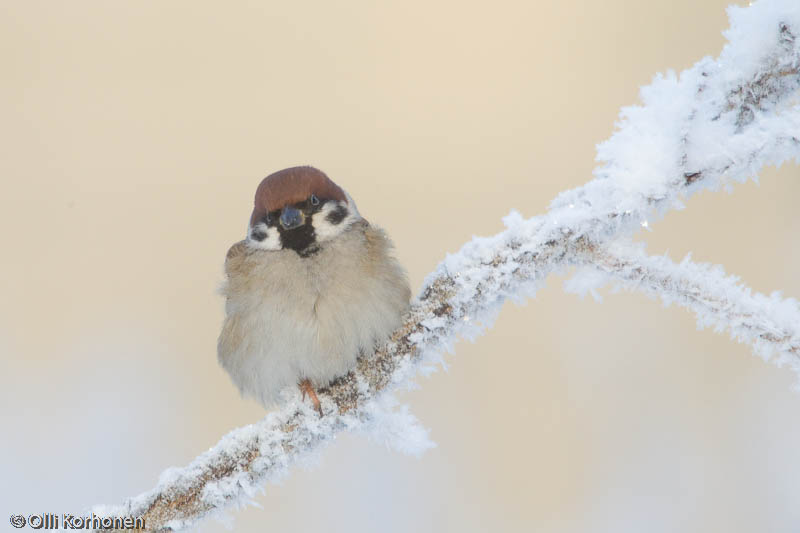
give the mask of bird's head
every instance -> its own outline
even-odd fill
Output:
[[[253,210],[248,228],[247,245],[255,249],[274,250],[291,249],[303,256],[311,255],[318,250],[321,244],[338,236],[361,218],[351,197],[318,169],[308,166],[288,168],[274,173],[263,179],[256,191]]]

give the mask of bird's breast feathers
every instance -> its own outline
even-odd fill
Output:
[[[284,387],[297,384],[299,378],[308,378],[320,387],[350,369],[361,352],[369,352],[396,328],[408,304],[410,293],[404,270],[391,254],[391,245],[383,231],[361,221],[335,239],[324,244],[317,253],[304,258],[292,250],[267,251],[249,249],[243,241],[231,247],[226,262],[227,280],[222,290],[227,299],[225,321],[218,345],[219,361],[229,372],[243,393],[254,396],[265,404],[273,403]]]

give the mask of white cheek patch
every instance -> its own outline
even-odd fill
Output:
[[[280,238],[277,228],[267,226],[262,221],[254,227],[248,229],[248,234],[246,240],[247,246],[254,249],[267,250],[278,250],[282,249]],[[254,234],[266,234],[266,237],[260,240],[254,238]]]
[[[323,242],[331,239],[337,236],[346,230],[353,222],[357,221],[360,217],[357,211],[343,202],[329,201],[323,207],[320,211],[312,215],[312,225],[313,225],[317,242]],[[331,222],[328,217],[343,208],[346,209],[346,215],[337,223]]]

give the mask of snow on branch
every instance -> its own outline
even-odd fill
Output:
[[[549,273],[590,264],[627,285],[697,310],[702,322],[730,329],[736,338],[753,344],[759,353],[776,353],[797,368],[798,312],[794,302],[752,295],[718,272],[684,262],[678,265],[616,248],[615,240],[626,238],[701,188],[714,188],[755,175],[762,166],[800,158],[800,4],[795,0],[762,0],[747,8],[730,8],[731,28],[725,33],[729,41],[717,60],[705,58],[679,76],[672,73],[658,77],[640,93],[644,105],[623,109],[616,133],[598,148],[599,167],[592,182],[557,196],[546,215],[525,220],[514,211],[505,219],[507,230],[492,237],[475,239],[444,260],[428,278],[401,327],[384,347],[359,361],[357,368],[320,392],[324,417],[302,402],[297,391],[287,389],[282,407],[255,424],[234,430],[185,467],[165,470],[156,487],[117,506],[97,506],[92,510],[99,516],[143,516],[149,530],[179,530],[250,501],[266,482],[282,478],[291,466],[318,451],[341,431],[368,431],[407,452],[420,452],[430,445],[426,433],[406,410],[394,406],[388,391],[410,383],[417,371],[431,368],[458,337],[473,338],[490,325],[504,300],[531,297]]]
[[[639,290],[651,296],[660,298],[665,304],[677,304],[694,311],[699,327],[714,327],[717,332],[727,331],[734,340],[752,345],[754,351],[768,361],[772,360],[779,366],[786,364],[800,376],[800,305],[792,298],[783,299],[778,292],[768,296],[752,292],[740,283],[738,278],[726,275],[720,266],[693,263],[688,256],[678,265],[665,256],[647,257],[639,246],[615,242],[593,254],[591,264],[567,282],[567,290],[582,293],[610,282],[629,290]]]

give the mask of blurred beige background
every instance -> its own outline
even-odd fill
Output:
[[[619,107],[637,102],[637,89],[659,71],[686,68],[705,55],[718,55],[727,23],[724,0],[512,2],[303,2],[97,1],[53,2],[4,0],[0,4],[0,150],[2,253],[0,327],[3,437],[0,441],[0,498],[4,513],[79,512],[96,503],[115,503],[153,487],[162,469],[187,463],[232,428],[258,420],[264,410],[240,397],[216,362],[215,343],[223,313],[219,287],[225,251],[244,234],[255,186],[264,175],[289,165],[315,164],[348,189],[366,217],[389,230],[415,289],[440,260],[474,235],[493,234],[511,207],[529,216],[544,212],[555,194],[590,180],[596,144],[611,135]],[[474,344],[459,343],[448,370],[420,380],[421,389],[403,394],[439,446],[419,459],[398,455],[357,436],[344,436],[322,454],[317,468],[300,470],[256,499],[261,506],[232,513],[236,531],[389,531],[706,532],[799,531],[800,520],[800,393],[791,391],[796,377],[753,356],[749,349],[711,331],[697,331],[692,315],[634,294],[607,295],[602,304],[563,293],[560,279],[553,279],[527,307],[506,306],[493,329]],[[719,263],[760,291],[800,297],[799,167],[790,165],[727,193],[702,193],[643,236],[652,252]],[[225,531],[222,524],[210,520],[200,531]]]

